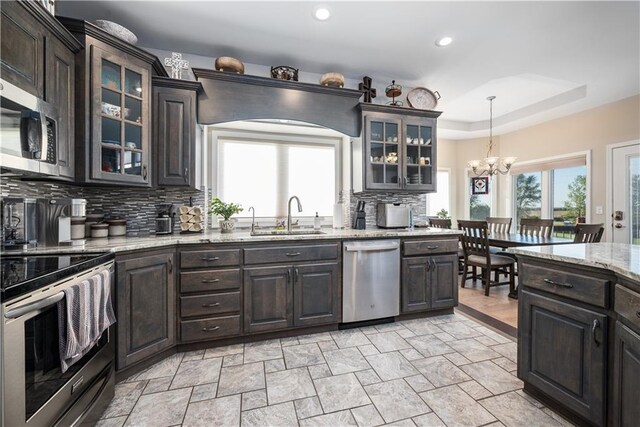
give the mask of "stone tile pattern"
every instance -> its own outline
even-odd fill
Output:
[[[194,205],[205,206],[205,195],[203,191],[185,188],[128,188],[124,186],[101,187],[97,188],[75,186],[63,183],[53,182],[39,182],[23,181],[13,177],[3,177],[0,184],[0,197],[49,198],[82,198],[87,199],[87,213],[95,213],[100,212],[111,218],[120,217],[128,220],[127,229],[127,236],[147,235],[155,231],[155,218],[157,214],[157,205],[164,203],[173,203],[176,207],[188,204],[191,197]],[[174,230],[179,230],[177,214]]]
[[[460,314],[452,314],[367,327],[222,347],[174,355],[116,385],[115,397],[98,426],[263,426],[270,425],[287,426],[344,425],[375,426],[384,424],[430,426],[530,425],[539,426],[572,425],[522,391],[522,383],[515,374],[515,342]],[[235,361],[230,365],[223,363],[230,355]],[[436,335],[447,340],[446,347]],[[438,351],[430,351],[429,345],[437,347]]]
[[[354,217],[357,204],[358,201],[365,201],[366,224],[367,228],[376,228],[377,208],[377,203],[399,203],[408,205],[412,209],[414,216],[414,223],[419,224],[426,223],[427,219],[426,204],[426,194],[404,193],[400,191],[388,192],[361,192],[356,194],[351,191],[348,193],[342,190],[341,195],[341,200],[349,210],[343,216],[345,222],[349,221]],[[348,222],[345,227],[350,228],[352,223]]]

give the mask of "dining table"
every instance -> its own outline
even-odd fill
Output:
[[[490,233],[488,236],[488,242],[490,246],[497,247],[504,250],[509,248],[521,246],[538,246],[557,245],[574,243],[573,239],[564,238],[552,236],[539,236],[525,235],[517,233]],[[515,287],[509,291],[508,297],[515,299],[519,298],[518,297],[517,287]]]

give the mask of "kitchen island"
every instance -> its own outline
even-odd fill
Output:
[[[635,426],[640,416],[640,396],[637,392],[637,382],[640,377],[640,246],[602,243],[509,249],[518,257],[519,281],[518,331],[518,375],[524,382],[525,390],[582,425],[611,426]]]

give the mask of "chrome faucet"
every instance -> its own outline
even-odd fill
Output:
[[[248,211],[252,211],[252,220],[251,229],[251,233],[254,233],[255,227],[255,208],[252,206],[248,208]]]
[[[302,206],[300,201],[298,197],[294,195],[289,199],[288,204],[287,228],[287,231],[291,231],[292,226],[291,207],[291,203],[294,198],[297,202],[297,206],[298,212],[302,212]]]

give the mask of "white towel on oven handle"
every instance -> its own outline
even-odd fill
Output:
[[[87,279],[64,290],[65,296],[58,304],[59,342],[61,369],[63,373],[92,349],[101,337],[103,332],[116,321],[111,300],[111,279],[109,270],[104,270]]]

